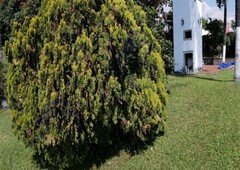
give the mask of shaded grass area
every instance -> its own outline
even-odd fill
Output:
[[[205,75],[187,76],[182,77],[172,76],[168,76],[168,87],[171,92],[169,99],[168,107],[169,115],[165,135],[157,139],[154,144],[145,151],[132,157],[123,151],[120,155],[108,160],[100,169],[240,169],[240,85],[233,82],[233,71],[224,71],[218,74]]]
[[[32,157],[33,153],[31,149],[25,147],[23,143],[21,143],[13,133],[11,126],[10,117],[10,111],[8,110],[0,110],[0,169],[3,170],[34,170],[38,168],[32,162]]]
[[[95,157],[95,163],[89,162],[88,168],[95,169],[175,169],[240,169],[240,85],[233,82],[233,71],[223,71],[217,74],[186,76],[168,76],[168,88],[171,92],[169,96],[168,108],[169,114],[165,135],[156,139],[155,142],[146,149],[134,151],[137,154],[128,154],[134,152],[127,152],[125,148],[118,152],[114,152],[114,149],[109,148],[101,155]],[[0,112],[0,169],[37,169],[35,164],[31,162],[33,154],[31,150],[26,148],[12,133],[9,112],[7,109]],[[73,169],[84,169],[80,166],[77,166]]]

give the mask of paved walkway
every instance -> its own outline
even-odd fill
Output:
[[[217,73],[221,71],[221,69],[218,69],[218,65],[205,65],[204,64],[202,73],[209,74],[213,73]]]
[[[230,70],[234,69],[234,66],[231,66],[227,68],[222,69],[218,69],[219,65],[205,65],[204,64],[202,73],[209,74],[213,73],[217,73],[223,70]]]

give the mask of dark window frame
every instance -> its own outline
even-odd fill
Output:
[[[192,40],[192,30],[191,29],[189,30],[185,30],[183,36],[184,36],[183,39],[186,40]]]

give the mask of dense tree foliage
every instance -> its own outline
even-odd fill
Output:
[[[136,5],[134,0],[69,0],[43,0],[37,15],[31,19],[27,16],[22,24],[14,23],[12,37],[4,48],[10,63],[7,79],[8,103],[12,109],[13,125],[14,130],[23,141],[34,148],[38,154],[43,156],[48,163],[63,168],[84,160],[87,155],[95,148],[113,144],[123,137],[128,138],[132,143],[148,141],[164,130],[164,124],[166,116],[166,108],[165,73],[162,59],[160,55],[161,47],[146,24],[146,15],[140,6]]]
[[[203,37],[203,42],[204,56],[219,56],[222,50],[223,38],[223,22],[220,20],[214,19],[216,20],[211,20],[207,23],[206,23],[205,27],[209,32],[209,34],[204,36]],[[209,54],[206,54],[207,53]]]
[[[171,5],[172,4],[172,0],[138,0],[136,1],[140,1],[149,6],[154,6],[155,8],[159,6],[159,5],[163,5],[163,4],[167,5]]]
[[[236,36],[235,32],[231,32],[227,33],[227,43],[226,41],[227,46],[226,53],[226,57],[231,58],[235,58],[235,48],[236,44],[235,40]]]
[[[37,14],[38,9],[40,6],[40,0],[27,0],[29,1],[23,0],[3,0],[0,3],[0,51],[5,43],[5,41],[9,39],[12,29],[12,24],[14,21],[23,22],[24,20],[24,16],[29,16],[30,18]],[[1,104],[1,100],[5,99],[5,86],[6,82],[5,76],[7,68],[7,64],[5,60],[4,62],[0,63],[0,102]]]
[[[147,17],[147,24],[149,28],[151,28],[152,31],[157,40],[161,46],[162,47],[161,54],[164,62],[164,66],[166,73],[170,74],[171,73],[174,71],[174,67],[175,63],[174,64],[173,47],[172,43],[173,41],[173,32],[172,28],[167,34],[164,30],[166,23],[162,22],[158,24],[156,24],[155,19],[159,17],[157,13],[156,6],[160,6],[164,4],[169,4],[173,1],[167,0],[148,1],[140,0],[136,0],[137,4],[141,6],[146,13]],[[171,11],[163,17],[165,17],[165,20],[172,20],[172,13]],[[172,26],[174,25],[171,22]]]
[[[226,0],[216,0],[217,5],[220,9],[222,7],[226,4]]]
[[[4,64],[0,61],[0,106],[1,108],[1,103],[5,98],[5,81],[6,83],[5,78],[6,68]]]
[[[224,28],[223,21],[221,20],[216,20],[218,19],[213,20],[209,19],[209,21],[205,19],[203,19],[203,28],[208,31],[209,31],[209,34],[203,36],[203,52],[205,57],[209,57],[220,56],[221,54],[223,42],[223,26]],[[235,57],[234,51],[235,45],[235,37],[234,33],[229,32],[227,35],[226,41],[227,49],[226,48],[227,52],[226,51],[227,56],[225,57],[231,57],[231,58]]]
[[[15,17],[15,14],[21,10],[21,6],[19,5],[20,1],[21,0],[7,0],[9,1],[4,1],[0,2],[0,33],[2,36],[2,44],[4,44],[3,42],[8,39],[11,32],[11,24]]]
[[[4,42],[10,38],[10,36],[12,28],[12,23],[15,21],[21,22],[23,21],[25,16],[33,17],[33,16],[37,14],[38,9],[40,6],[41,1],[39,0],[4,0],[0,2],[0,33],[2,36],[2,43],[4,46]]]
[[[152,28],[153,33],[156,38],[161,45],[162,49],[161,50],[162,60],[163,58],[165,71],[168,75],[169,74],[173,73],[175,64],[173,52],[173,46],[172,41],[167,39],[166,38],[167,33],[161,30],[163,30],[163,25],[156,25],[156,26]],[[171,37],[169,38],[171,39]]]

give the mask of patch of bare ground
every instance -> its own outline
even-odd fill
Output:
[[[221,72],[223,70],[230,70],[234,69],[234,66],[232,66],[225,68],[221,69],[217,68],[220,66],[218,65],[204,65],[203,68],[202,73],[205,74],[212,74]]]

